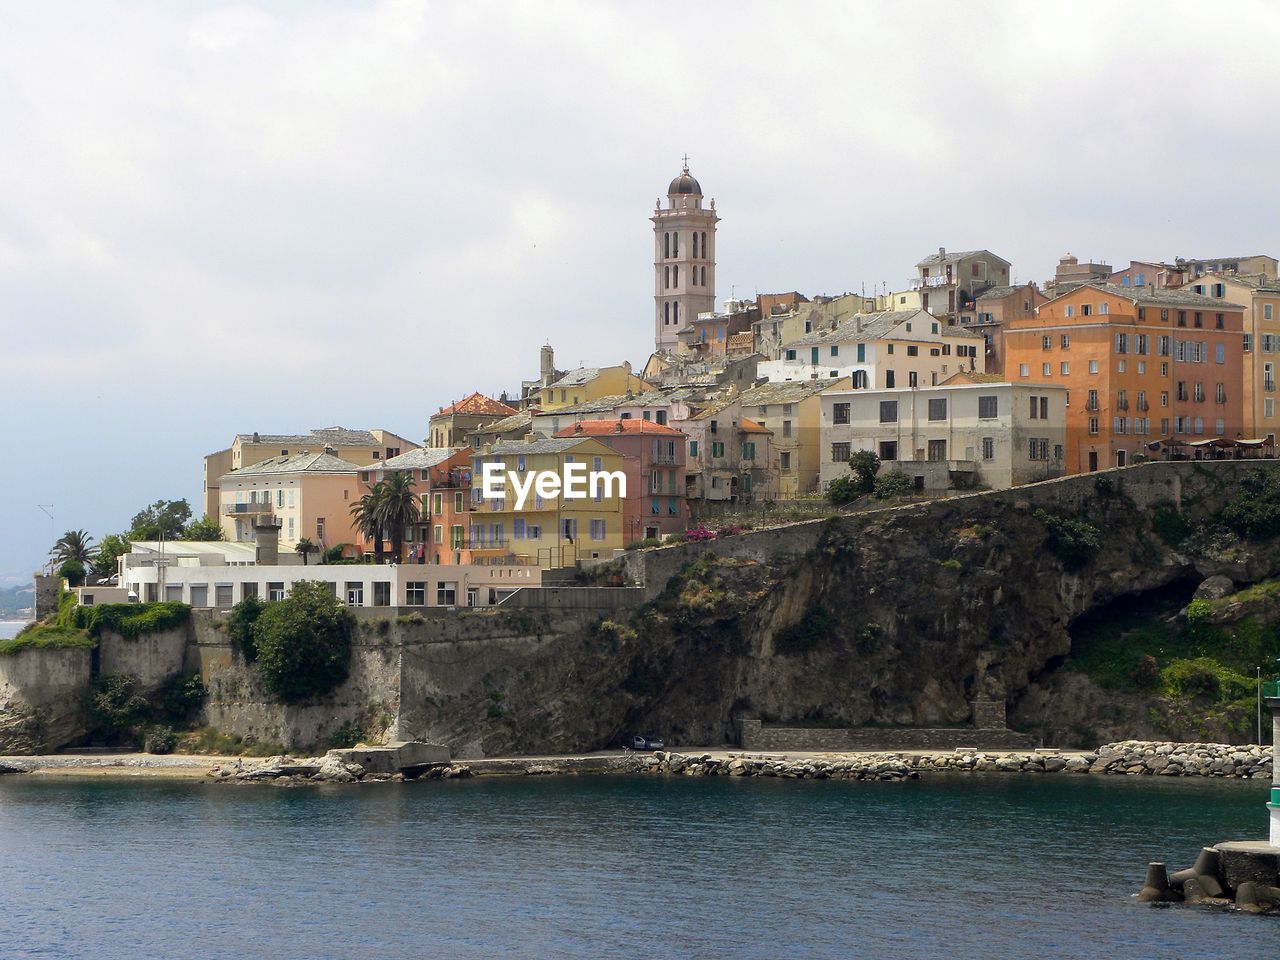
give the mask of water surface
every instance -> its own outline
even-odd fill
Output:
[[[295,789],[175,783],[0,778],[0,954],[7,958],[52,957],[141,958],[696,957],[1050,958],[1273,957],[1280,921],[1189,909],[1152,909],[1132,901],[1148,859],[1188,865],[1203,843],[1264,833],[1266,785],[1248,782],[1110,777],[942,775],[917,783],[785,782],[736,778],[552,777]]]

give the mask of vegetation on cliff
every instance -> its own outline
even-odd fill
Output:
[[[257,665],[264,685],[270,693],[285,703],[295,703],[327,693],[348,678],[356,617],[331,592],[326,582],[298,581],[285,599],[267,604],[252,624],[252,636]]]

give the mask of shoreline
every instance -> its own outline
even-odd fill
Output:
[[[959,773],[1011,773],[1173,776],[1256,780],[1272,780],[1272,749],[1256,745],[1180,744],[1164,742],[1126,741],[1092,750],[986,751],[762,752],[728,748],[671,750],[642,753],[618,750],[566,755],[542,755],[453,760],[406,774],[358,774],[348,779],[365,781],[434,779],[491,776],[565,776],[603,774],[776,777],[782,779],[848,779],[893,781],[919,778],[923,775]],[[332,779],[318,773],[324,758],[256,758],[191,754],[101,753],[66,753],[34,756],[0,756],[0,773],[48,778],[104,778],[294,783],[326,782]]]

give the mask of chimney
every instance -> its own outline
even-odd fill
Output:
[[[253,442],[256,443],[260,442],[260,435],[256,430],[253,434]]]
[[[281,521],[279,517],[271,515],[258,515],[253,520],[253,528],[257,545],[256,550],[256,563],[260,566],[274,566],[279,564],[279,538],[281,527]]]
[[[326,454],[336,456],[337,452],[332,446],[326,445],[322,451]]]
[[[939,260],[945,259],[946,255],[945,247],[939,247]]]
[[[622,420],[618,420],[615,425],[615,433],[623,434],[624,424]]]
[[[581,421],[575,423],[574,428],[574,434],[581,434],[583,431],[583,427]]]
[[[541,347],[540,356],[540,377],[542,386],[548,386],[553,382],[555,370],[554,363],[554,351],[549,343]]]

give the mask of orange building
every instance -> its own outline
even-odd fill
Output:
[[[420,519],[418,525],[407,528],[404,534],[405,563],[463,565],[477,562],[468,546],[470,538],[472,456],[474,451],[469,447],[418,449],[378,464],[359,469],[358,478],[361,483],[359,495],[394,472],[408,472],[414,483],[414,492],[420,499]],[[374,548],[366,538],[361,545],[366,552]]]
[[[1013,382],[1051,383],[1068,387],[1066,470],[1073,473],[1129,464],[1149,453],[1149,444],[1158,440],[1200,440],[1219,436],[1238,438],[1244,426],[1243,353],[1243,307],[1181,290],[1096,283],[1083,285],[1041,306],[1034,318],[1013,321],[1005,331],[1005,378]]]

